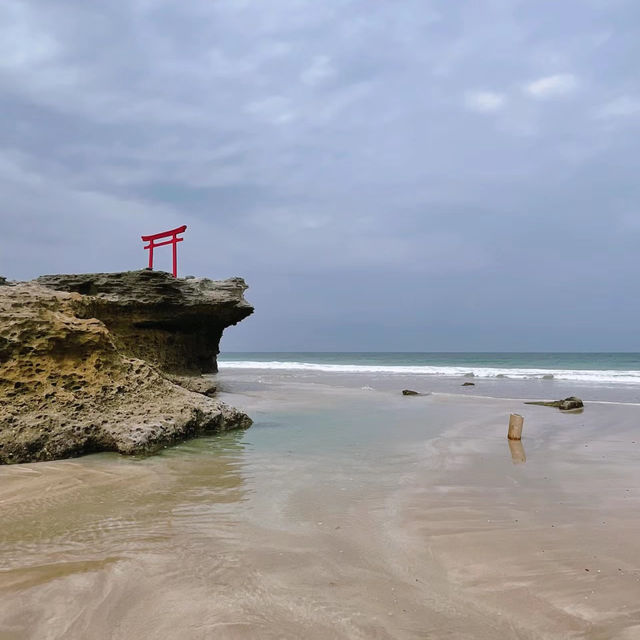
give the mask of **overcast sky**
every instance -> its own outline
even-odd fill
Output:
[[[54,272],[115,271],[145,267],[146,259],[139,236],[185,224],[189,226],[179,252],[181,275],[245,276],[256,314],[225,334],[224,350],[640,350],[640,3],[636,0],[476,0],[465,2],[414,0],[108,0],[1,0],[0,5],[0,195],[0,273],[16,280]],[[158,250],[159,267],[169,268],[169,250]]]

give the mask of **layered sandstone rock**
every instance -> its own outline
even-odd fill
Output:
[[[46,276],[37,281],[0,286],[0,463],[55,459],[97,451],[116,451],[127,454],[152,452],[160,447],[203,432],[248,427],[252,421],[245,414],[212,398],[213,385],[184,375],[215,370],[219,338],[224,328],[235,323],[253,312],[242,296],[246,285],[239,279],[217,282],[202,279],[176,280],[161,272],[140,271],[127,273],[74,276]]]
[[[78,310],[81,318],[99,318],[109,330],[119,350],[129,355],[141,358],[171,372],[186,374],[217,372],[218,345],[224,328],[234,325],[252,313],[253,309],[242,296],[247,287],[241,277],[216,282],[205,278],[177,279],[164,272],[145,270],[128,272],[40,276],[35,282],[58,291],[74,292],[86,296],[84,309]]]

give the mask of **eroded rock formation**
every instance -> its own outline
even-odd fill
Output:
[[[249,416],[210,397],[215,388],[205,380],[188,378],[184,375],[215,371],[218,342],[224,328],[243,319],[254,310],[242,297],[246,286],[242,280],[174,279],[166,273],[146,271],[124,273],[41,277],[37,281],[0,286],[0,463],[55,459],[104,450],[129,454],[150,452],[162,446],[205,432],[250,426]]]
[[[237,323],[252,313],[254,309],[242,298],[247,286],[240,277],[218,282],[203,278],[177,279],[164,272],[144,270],[130,272],[41,276],[34,282],[58,291],[74,292],[86,296],[83,308],[78,310],[79,318],[98,318],[105,324],[121,352],[143,359],[167,371],[190,374],[217,372],[218,345],[224,328]]]

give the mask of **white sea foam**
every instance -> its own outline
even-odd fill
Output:
[[[219,361],[219,368],[251,369],[319,372],[353,374],[383,374],[491,378],[564,380],[608,384],[614,383],[633,384],[640,384],[640,370],[581,370],[525,368],[502,368],[471,366],[405,365],[382,365],[370,364],[364,365],[274,361]]]

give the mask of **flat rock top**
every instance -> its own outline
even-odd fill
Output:
[[[166,272],[145,269],[136,271],[105,273],[43,275],[34,281],[48,288],[60,291],[73,292],[124,305],[178,305],[183,307],[198,306],[233,306],[244,311],[247,316],[253,311],[253,307],[244,299],[243,295],[248,286],[242,278],[232,278],[224,280],[213,280],[206,278],[174,278]]]

